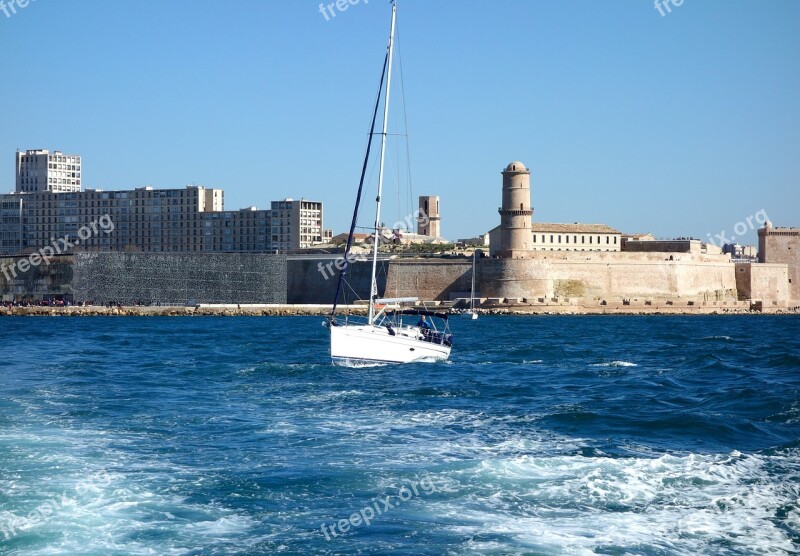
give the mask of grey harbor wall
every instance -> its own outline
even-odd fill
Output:
[[[282,255],[242,254],[80,253],[75,255],[73,297],[75,302],[135,304],[282,304],[286,303],[286,257]]]

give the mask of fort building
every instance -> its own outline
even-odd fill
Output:
[[[797,287],[797,255],[800,250],[800,230],[780,229],[778,234],[765,229],[759,232],[764,254],[762,261],[773,265],[734,265],[729,254],[723,254],[720,248],[690,238],[662,241],[653,239],[649,234],[625,235],[604,224],[556,224],[530,222],[533,212],[530,208],[530,171],[520,162],[514,161],[503,171],[501,224],[490,232],[490,258],[481,260],[479,266],[479,289],[482,296],[502,300],[517,300],[575,298],[590,302],[609,299],[628,302],[657,303],[736,303],[740,300],[752,300],[771,308],[787,307],[791,287]]]
[[[766,221],[764,227],[758,230],[759,245],[758,254],[758,261],[763,264],[775,263],[788,265],[788,285],[790,301],[794,307],[800,305],[800,228],[786,227],[773,227],[772,222]]]
[[[530,226],[531,242],[530,240],[531,251],[621,251],[621,233],[613,228],[603,224],[586,224],[578,223],[570,224],[533,222]],[[498,255],[502,249],[501,227],[498,226],[489,232],[490,256]]]

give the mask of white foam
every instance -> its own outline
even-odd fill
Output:
[[[447,500],[431,502],[434,506],[426,510],[434,515],[441,514],[459,524],[450,528],[460,535],[496,535],[510,539],[506,548],[528,546],[560,552],[567,546],[576,553],[591,553],[606,546],[675,553],[709,553],[722,544],[731,546],[733,551],[752,553],[793,553],[796,549],[786,530],[776,523],[779,509],[787,505],[794,507],[784,521],[786,526],[797,531],[800,512],[797,507],[800,486],[787,484],[782,478],[771,479],[768,468],[774,464],[791,465],[791,459],[733,453],[726,455],[666,455],[656,458],[587,458],[579,456],[524,456],[486,460],[471,469],[448,473],[448,479],[458,481]],[[793,465],[798,468],[800,464],[795,452]]]
[[[626,361],[617,360],[613,361],[593,364],[589,366],[596,367],[635,367],[639,366],[635,363]]]

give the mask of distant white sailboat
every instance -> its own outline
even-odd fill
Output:
[[[447,314],[417,309],[402,309],[404,303],[416,302],[417,298],[395,298],[379,299],[376,275],[381,233],[380,214],[383,183],[393,56],[396,22],[396,4],[392,2],[391,31],[378,94],[373,114],[369,140],[362,170],[354,212],[344,258],[344,268],[340,274],[332,312],[325,323],[330,332],[330,349],[332,361],[336,364],[354,365],[447,360],[451,352],[452,338],[448,327]],[[349,315],[337,320],[336,311],[346,280],[357,217],[375,129],[384,77],[386,78],[379,172],[374,233],[370,294],[368,316],[365,322]],[[410,317],[420,319],[414,324],[403,323]]]
[[[475,290],[475,281],[476,260],[477,250],[473,252],[473,260],[471,281],[470,304],[470,308],[464,313],[462,313],[462,318],[468,318],[472,320],[478,320],[478,315],[474,308]]]

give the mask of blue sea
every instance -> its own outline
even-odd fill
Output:
[[[800,318],[763,316],[653,317],[547,317],[483,317],[476,321],[453,319],[454,349],[450,362],[367,368],[339,368],[329,364],[327,334],[319,318],[135,318],[2,318],[0,327],[0,555],[437,554],[787,554],[800,552]]]

